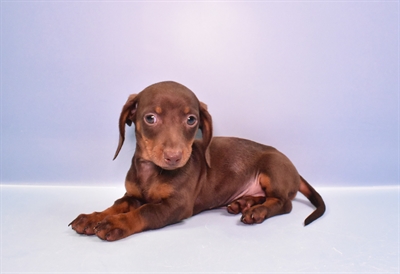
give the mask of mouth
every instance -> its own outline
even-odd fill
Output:
[[[171,171],[176,170],[182,167],[175,167],[165,166],[161,166],[159,167],[163,170]]]
[[[171,165],[163,163],[159,164],[153,161],[153,163],[160,167],[161,169],[170,171],[175,170],[182,168],[182,167],[186,165],[185,164],[181,164]]]

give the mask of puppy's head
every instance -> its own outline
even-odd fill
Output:
[[[116,158],[123,144],[125,137],[125,124],[135,124],[135,130],[137,145],[137,151],[143,159],[151,162],[164,169],[170,170],[179,168],[185,165],[189,159],[192,152],[192,146],[198,129],[202,129],[204,155],[208,165],[210,165],[209,160],[208,147],[211,141],[212,135],[212,124],[211,117],[207,110],[206,106],[198,100],[194,93],[184,86],[174,82],[161,82],[148,87],[138,94],[130,95],[122,110],[119,121],[120,138],[119,143],[114,159]]]

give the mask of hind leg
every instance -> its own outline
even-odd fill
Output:
[[[255,205],[264,203],[265,201],[265,197],[259,197],[245,196],[234,201],[230,204],[228,205],[227,210],[229,213],[234,214],[242,213]]]
[[[245,209],[242,213],[242,217],[241,221],[246,224],[262,223],[266,219],[277,215],[284,214],[291,212],[292,206],[291,199],[293,199],[297,190],[296,187],[296,182],[291,180],[287,178],[287,175],[282,177],[275,174],[275,179],[273,183],[270,176],[266,175],[265,173],[261,173],[258,178],[259,183],[261,187],[265,194],[265,200],[261,203],[252,206]]]
[[[266,199],[266,201],[262,204],[256,205],[245,210],[242,214],[241,221],[246,224],[262,223],[266,219],[277,215],[289,213],[292,208],[292,204],[290,200],[283,201],[277,198],[270,197]]]

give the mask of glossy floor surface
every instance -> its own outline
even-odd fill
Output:
[[[240,217],[228,214],[224,208],[205,212],[176,224],[157,230],[140,233],[116,242],[105,242],[94,236],[80,236],[67,225],[80,213],[88,213],[106,208],[124,193],[124,188],[102,187],[54,187],[8,186],[2,185],[1,192],[1,273],[17,273],[21,272],[36,273],[188,273],[321,273],[399,273],[399,189],[395,187],[371,188],[317,188],[327,204],[327,211],[324,216],[308,226],[303,228],[303,221],[313,209],[305,198],[299,194],[293,203],[293,210],[290,214],[272,218],[259,225],[248,226],[239,222]]]

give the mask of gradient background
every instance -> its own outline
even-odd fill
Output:
[[[215,135],[238,136],[275,146],[291,158],[302,175],[314,186],[396,185],[399,178],[399,1],[357,1],[171,2],[50,1],[46,2],[22,1],[1,1],[1,184],[65,185],[122,185],[134,151],[133,128],[128,130],[129,137],[117,159],[111,162],[118,142],[117,122],[121,108],[129,94],[138,92],[153,83],[168,80],[180,82],[194,91],[200,100],[207,104],[214,121]]]

